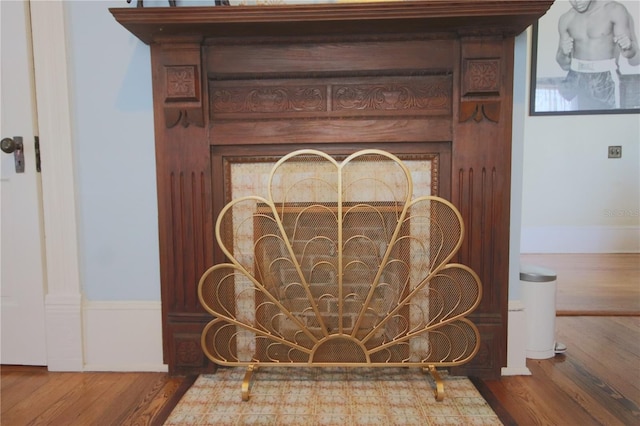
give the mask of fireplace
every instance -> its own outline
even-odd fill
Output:
[[[213,318],[203,330],[202,345],[206,355],[218,365],[247,366],[249,376],[254,368],[266,366],[340,366],[419,367],[432,372],[439,388],[443,386],[435,368],[458,366],[470,361],[479,349],[479,334],[475,325],[466,318],[479,304],[482,292],[480,280],[469,267],[449,262],[461,245],[464,229],[460,213],[445,199],[428,195],[416,196],[412,178],[424,175],[423,164],[414,165],[413,172],[398,158],[382,150],[360,150],[340,162],[318,150],[304,149],[286,155],[273,166],[266,180],[264,194],[256,193],[235,198],[223,208],[216,222],[216,240],[228,260],[207,270],[199,281],[198,298]],[[440,390],[435,396],[440,401],[444,395]]]
[[[507,0],[484,2],[468,0],[434,0],[426,1],[290,6],[135,8],[110,9],[117,21],[150,46],[153,79],[159,221],[164,357],[172,374],[199,373],[216,369],[200,348],[200,333],[212,317],[199,304],[196,288],[199,278],[209,266],[226,261],[224,254],[215,243],[214,220],[233,195],[232,169],[264,164],[298,149],[317,148],[339,159],[364,148],[383,149],[405,160],[429,163],[429,192],[451,201],[461,211],[467,234],[454,261],[468,265],[480,275],[484,288],[483,300],[471,317],[479,330],[482,344],[472,362],[456,368],[456,373],[498,378],[506,357],[512,91],[514,37],[546,12],[552,1]]]

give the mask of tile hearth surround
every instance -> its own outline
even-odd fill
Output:
[[[201,375],[183,397],[166,421],[164,426],[191,425],[337,425],[344,426],[367,425],[465,425],[502,425],[497,416],[468,379],[464,377],[443,376],[445,383],[445,401],[437,402],[433,395],[434,384],[428,375],[423,374],[417,369],[394,368],[299,368],[273,367],[260,370],[254,374],[250,400],[246,402],[241,401],[241,385],[245,368],[220,368],[215,375]]]
[[[228,191],[232,200],[250,196],[267,196],[269,177],[276,161],[258,161],[256,162],[230,162],[228,171],[230,175],[230,187]],[[253,265],[254,259],[255,231],[252,222],[242,218],[251,217],[256,210],[257,202],[240,204],[233,208],[233,223],[244,223],[235,231],[239,232],[234,238],[233,252],[243,265]],[[403,182],[393,180],[400,175],[394,172],[395,164],[382,164],[376,165],[379,175],[386,177],[384,182],[374,182],[367,180],[367,185],[356,185],[356,193],[352,194],[362,201],[391,201],[389,193],[400,194],[404,192]],[[305,187],[297,194],[303,198],[295,200],[299,202],[314,201],[324,201],[329,202],[335,199],[335,194],[325,186],[318,183],[316,179],[310,179],[313,175],[309,170],[309,164],[303,161],[292,161],[287,164],[287,173],[292,177],[290,182],[304,182]],[[432,195],[432,174],[437,171],[432,158],[426,158],[419,160],[406,160],[402,163],[409,169],[413,183],[412,200],[422,196]],[[254,293],[246,290],[253,288],[253,284],[246,278],[236,277],[235,289],[237,300],[236,309],[250,324],[255,321],[255,308]],[[236,338],[240,360],[250,360],[255,352],[255,334],[241,331]],[[426,240],[427,229],[419,229],[419,225],[411,223],[411,234]],[[425,307],[428,299],[425,291],[416,294],[414,304]],[[352,163],[351,173],[367,175],[362,168],[371,167],[367,164]],[[334,173],[333,166],[326,165],[322,166],[316,164],[314,167],[322,167],[319,175]],[[287,192],[286,188],[280,187],[283,183],[276,179],[274,191],[278,193]],[[420,270],[413,270],[411,282],[416,283],[420,281]],[[414,350],[420,348],[420,342],[413,340]],[[412,310],[418,309],[412,305]]]

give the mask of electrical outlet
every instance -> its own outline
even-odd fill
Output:
[[[621,158],[622,154],[622,147],[620,146],[609,146],[608,149],[608,158]]]

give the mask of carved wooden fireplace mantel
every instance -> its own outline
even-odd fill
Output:
[[[197,282],[208,266],[225,261],[214,239],[215,216],[233,196],[233,166],[270,162],[296,149],[310,146],[340,157],[364,148],[380,148],[406,159],[430,163],[429,193],[450,199],[461,212],[468,231],[457,260],[477,271],[484,286],[483,301],[471,318],[481,332],[481,347],[476,357],[455,373],[497,378],[506,362],[512,95],[514,37],[544,14],[553,1],[530,0],[462,1],[431,0],[427,1],[283,6],[134,8],[110,9],[117,21],[150,46],[154,101],[163,323],[164,358],[172,374],[199,373],[213,368],[200,347],[201,330],[210,318],[197,301]]]

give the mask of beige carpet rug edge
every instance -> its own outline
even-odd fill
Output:
[[[498,417],[468,378],[443,375],[445,394],[445,401],[437,402],[434,397],[435,384],[429,375],[423,374],[419,369],[399,368],[304,368],[271,367],[258,370],[253,376],[250,401],[241,400],[241,386],[246,368],[220,368],[216,374],[199,376],[175,407],[165,422],[164,426],[193,425],[239,426],[244,425],[299,425],[303,426],[328,425],[352,426],[367,425],[473,425],[502,425]]]

